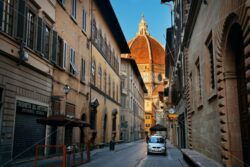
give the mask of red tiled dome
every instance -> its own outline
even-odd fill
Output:
[[[165,63],[165,52],[163,48],[159,42],[157,42],[157,40],[146,34],[142,34],[144,35],[138,35],[128,43],[131,53],[127,56],[130,57],[131,57],[135,59],[137,64],[155,64],[164,65]]]

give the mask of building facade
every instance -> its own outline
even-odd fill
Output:
[[[139,25],[139,29],[136,37],[131,40],[128,44],[132,53],[125,55],[128,57],[134,58],[136,62],[142,77],[147,89],[148,93],[144,98],[145,112],[145,118],[147,119],[145,122],[145,133],[150,133],[150,127],[154,126],[157,120],[156,119],[157,115],[161,115],[163,113],[163,109],[160,104],[158,92],[162,87],[165,76],[165,54],[164,49],[160,43],[149,34],[148,30],[148,26],[143,15],[142,19]],[[157,122],[160,123],[162,122]]]
[[[213,1],[191,1],[188,8],[183,7],[182,13],[188,12],[188,16],[183,35],[183,39],[181,45],[178,49],[182,52],[182,58],[184,61],[183,71],[185,86],[185,96],[187,112],[187,146],[204,154],[228,167],[242,167],[250,164],[250,143],[250,129],[249,106],[248,79],[249,63],[248,59],[249,51],[249,27],[248,22],[249,14],[249,2],[244,0],[234,1]],[[190,1],[181,1],[185,3]]]
[[[2,0],[0,4],[0,87],[0,164],[5,165],[26,159],[34,159],[36,145],[69,145],[91,141],[98,143],[110,140],[112,136],[119,140],[119,133],[120,81],[119,75],[120,61],[119,53],[128,53],[129,49],[110,3],[96,0],[81,1],[77,0],[68,1],[60,0],[31,1],[21,0]],[[106,133],[103,129],[104,125],[106,115]],[[45,149],[50,153],[50,149]]]
[[[125,141],[128,142],[144,138],[144,96],[147,92],[145,85],[143,81],[136,63],[134,59],[128,58],[121,58],[121,113],[121,134],[120,139]]]
[[[50,21],[55,22],[55,11],[56,1],[42,1],[44,2],[34,1],[35,5],[24,0],[18,1],[11,0],[9,1],[4,0],[0,2],[0,40],[1,44],[0,49],[0,107],[0,133],[1,137],[0,148],[0,162],[2,165],[6,165],[13,161],[34,156],[35,144],[43,144],[48,143],[48,139],[46,137],[48,134],[48,129],[45,125],[37,124],[36,119],[45,117],[49,114],[51,105],[50,102],[52,92],[53,72],[53,66],[51,62],[49,51],[45,46],[48,44],[46,40],[42,45],[37,37],[34,36],[38,36],[37,31],[38,27],[35,21],[39,18],[49,19]],[[40,47],[45,47],[46,49],[40,51]],[[33,136],[29,134],[33,132]]]
[[[120,58],[120,54],[129,53],[129,49],[124,36],[117,19],[115,14],[109,1],[96,0],[92,2],[91,8],[92,12],[91,17],[92,22],[91,37],[92,44],[91,47],[91,63],[90,82],[91,90],[90,94],[91,98],[90,125],[91,125],[89,135],[91,135],[91,139],[92,143],[101,144],[109,143],[112,139],[116,140],[120,140],[120,81],[120,65],[121,63]]]

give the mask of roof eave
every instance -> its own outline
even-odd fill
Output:
[[[130,49],[129,49],[128,45],[121,28],[115,13],[109,0],[95,0],[96,4],[98,7],[100,11],[104,18],[104,19],[111,31],[120,49],[121,53],[130,53]]]

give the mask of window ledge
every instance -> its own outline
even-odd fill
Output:
[[[201,110],[203,108],[203,104],[202,103],[198,103],[197,108],[199,110]]]
[[[82,29],[82,33],[87,37],[87,32],[86,31]]]
[[[74,18],[71,14],[70,17],[77,26],[78,24],[76,20],[76,18]]]
[[[82,84],[87,85],[87,81],[85,80],[80,80],[80,81]]]

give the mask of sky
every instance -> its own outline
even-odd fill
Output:
[[[161,0],[110,0],[110,1],[115,12],[123,32],[127,41],[129,41],[136,36],[136,34],[138,31],[138,27],[141,20],[142,14],[143,12],[146,23],[147,21],[148,26],[148,30],[151,36],[158,40],[164,47],[166,42],[165,43],[166,28],[170,27],[171,25],[171,7],[167,5],[161,4]]]

